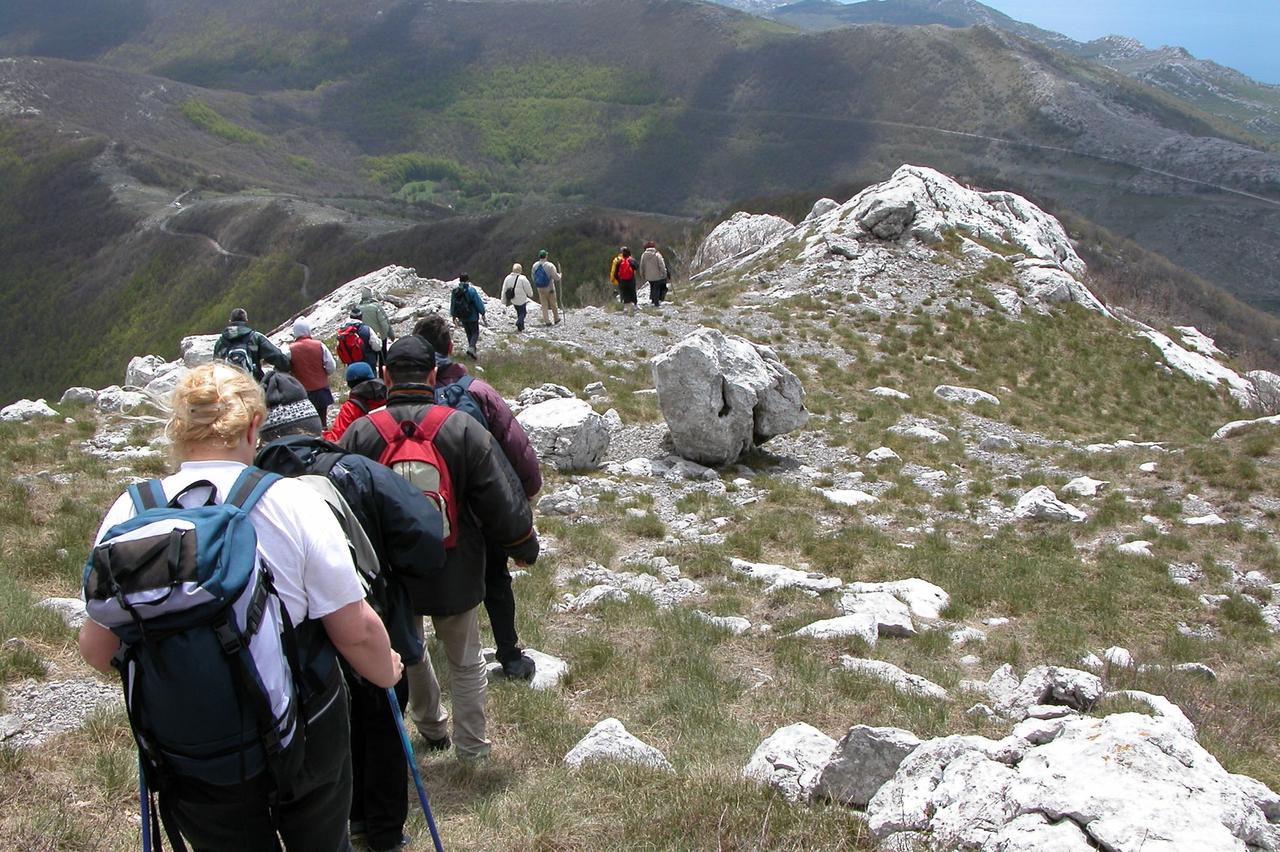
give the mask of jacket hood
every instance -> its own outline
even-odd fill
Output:
[[[362,302],[369,302],[373,301],[372,289],[367,286],[363,286],[360,290],[360,295]]]
[[[349,395],[357,398],[368,400],[378,400],[385,399],[388,394],[387,386],[383,380],[375,378],[363,381],[351,389]]]
[[[307,473],[319,453],[326,452],[347,452],[339,447],[317,436],[296,435],[279,439],[268,444],[259,451],[254,460],[255,466],[286,476],[297,476]]]
[[[237,339],[249,336],[253,333],[253,329],[246,324],[242,323],[235,323],[227,326],[222,335],[229,340]]]

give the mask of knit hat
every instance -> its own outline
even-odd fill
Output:
[[[546,258],[548,254],[547,249],[541,249],[538,253],[539,258]]]
[[[348,366],[345,373],[345,377],[348,387],[353,387],[362,382],[375,378],[373,370],[367,362],[361,361],[357,361]]]
[[[362,311],[358,305],[353,305],[350,310],[349,317],[353,319],[362,319]]]
[[[435,353],[431,345],[423,338],[416,335],[410,335],[397,339],[388,350],[385,363],[389,369],[394,370],[397,366],[414,367],[430,370],[435,366]]]
[[[261,426],[260,435],[263,441],[272,441],[287,429],[299,428],[318,435],[324,428],[317,411],[300,382],[292,376],[275,371],[268,374],[263,383],[268,410],[268,416]]]
[[[312,336],[312,328],[310,322],[304,317],[299,317],[294,322],[292,328],[293,336],[298,339]]]

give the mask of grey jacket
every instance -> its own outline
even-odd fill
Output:
[[[661,253],[655,248],[651,247],[644,250],[639,262],[639,278],[647,282],[662,281],[668,278],[667,266]]]

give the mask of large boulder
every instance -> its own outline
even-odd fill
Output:
[[[788,221],[776,216],[765,214],[754,215],[739,211],[728,220],[719,224],[704,240],[695,255],[692,266],[694,272],[700,272],[727,258],[735,257],[760,248],[792,230],[794,226]]]
[[[594,411],[587,402],[574,398],[555,398],[530,406],[519,413],[517,419],[526,432],[540,460],[563,471],[586,470],[598,468],[609,447],[610,431],[603,417]]]
[[[880,841],[909,833],[921,849],[1072,850],[1104,849],[1122,852],[1195,849],[1199,852],[1280,849],[1280,797],[1252,778],[1230,774],[1175,721],[1133,712],[1098,718],[1075,716],[1045,722],[1033,719],[1019,725],[1007,739],[999,742],[977,737],[947,737],[924,742],[912,752],[868,804],[868,827]]]
[[[1260,409],[1266,414],[1273,414],[1280,413],[1280,375],[1266,370],[1255,370],[1246,373],[1246,378],[1252,385],[1256,394]]]
[[[744,778],[778,789],[791,802],[804,802],[810,798],[824,768],[830,759],[836,744],[836,740],[807,723],[796,723],[777,730],[760,744],[743,770]]]
[[[1014,508],[1013,513],[1016,518],[1030,520],[1082,522],[1087,519],[1086,513],[1074,506],[1059,500],[1052,490],[1045,486],[1035,486],[1020,497]]]
[[[944,400],[972,406],[981,403],[985,403],[996,406],[1000,405],[999,399],[995,396],[979,389],[959,386],[947,385],[943,384],[936,387],[934,391],[935,395]]]
[[[701,328],[652,360],[654,379],[662,412],[672,435],[673,443],[681,456],[705,464],[722,465],[734,462],[753,447],[774,436],[798,429],[807,423],[809,414],[804,405],[804,391],[798,378],[785,367],[772,349],[709,328]]]
[[[188,368],[181,362],[173,362],[165,365],[143,388],[145,393],[153,399],[168,403],[178,383],[188,372]]]
[[[0,410],[0,422],[25,422],[39,418],[50,418],[59,416],[57,411],[48,405],[44,398],[36,400],[23,399],[9,405]]]
[[[97,408],[102,412],[113,413],[132,414],[150,401],[143,392],[127,390],[113,385],[98,392],[96,403]]]
[[[77,386],[66,389],[63,394],[60,400],[60,405],[77,404],[91,405],[96,402],[98,393],[96,390],[87,387]]]
[[[164,370],[170,366],[162,357],[155,355],[134,356],[127,365],[124,386],[128,388],[144,388]]]
[[[643,742],[628,732],[620,721],[615,718],[607,718],[599,723],[567,753],[564,759],[565,764],[576,769],[587,763],[604,762],[630,763],[666,772],[674,771],[672,766],[660,750]]]
[[[186,367],[191,368],[213,361],[214,348],[220,336],[219,334],[207,334],[205,335],[193,335],[182,338],[180,345],[181,359]]]
[[[897,728],[854,725],[837,745],[829,761],[822,771],[813,791],[814,796],[858,807],[865,807],[883,785],[892,778],[905,758],[921,743],[912,732]]]

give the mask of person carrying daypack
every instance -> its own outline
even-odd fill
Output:
[[[437,314],[431,314],[416,323],[414,334],[423,338],[434,349],[436,366],[435,383],[435,402],[449,405],[472,416],[491,433],[520,481],[525,497],[532,501],[543,485],[537,454],[526,433],[499,392],[486,382],[469,375],[465,366],[451,360],[453,343],[447,322]],[[516,605],[506,551],[491,540],[485,543],[485,590],[484,605],[489,617],[496,647],[496,658],[508,678],[530,678],[534,673],[534,661],[522,651],[516,626]]]
[[[653,241],[647,241],[638,266],[640,278],[648,283],[650,300],[653,307],[658,307],[664,300],[667,292],[668,278],[668,272],[665,260]]]
[[[527,277],[522,274],[522,265],[514,262],[511,273],[503,280],[503,303],[514,306],[516,313],[516,328],[519,333],[524,331],[527,309],[527,304],[534,298],[534,290]]]
[[[420,614],[431,616],[437,638],[442,642],[449,667],[453,715],[453,744],[460,759],[486,758],[490,751],[484,707],[487,681],[479,634],[478,609],[484,597],[485,541],[492,540],[520,564],[531,564],[537,560],[539,546],[530,507],[520,483],[491,434],[473,417],[434,402],[435,355],[429,343],[415,334],[398,339],[388,350],[387,373],[390,389],[387,406],[353,423],[338,445],[389,466],[437,502],[445,522],[445,570],[437,572],[429,600],[414,602]],[[409,667],[410,715],[422,736],[433,748],[449,747],[448,716],[440,703],[440,687],[428,655],[420,665]]]
[[[339,360],[348,365],[363,361],[376,371],[381,342],[371,328],[362,320],[360,307],[353,307],[346,322],[337,331],[336,348]]]
[[[358,306],[363,322],[368,325],[381,342],[374,367],[376,371],[380,371],[384,363],[386,350],[390,343],[396,338],[389,318],[381,303],[374,295],[371,287],[365,286],[360,289],[360,301]]]
[[[637,303],[636,284],[636,264],[628,247],[623,246],[611,262],[610,279],[617,288],[619,299],[624,311],[630,306],[631,313],[635,311]]]
[[[177,383],[167,431],[181,465],[173,475],[131,486],[107,512],[84,570],[83,590],[89,617],[80,631],[79,650],[86,661],[102,673],[119,672],[125,687],[126,708],[141,757],[143,783],[160,797],[144,827],[144,847],[158,833],[161,819],[174,848],[183,849],[183,838],[199,850],[343,850],[350,849],[346,810],[351,796],[348,703],[339,657],[363,678],[385,689],[399,682],[404,668],[380,619],[367,602],[343,534],[323,500],[306,485],[251,467],[259,426],[267,412],[262,390],[248,374],[219,361],[194,368]]]
[[[249,327],[246,309],[238,308],[231,312],[228,325],[215,343],[213,354],[215,359],[226,361],[252,375],[258,382],[264,377],[263,362],[269,364],[277,369],[289,369],[288,357],[265,336]]]
[[[487,323],[485,316],[485,304],[479,292],[470,282],[469,275],[461,274],[457,285],[451,293],[450,306],[450,316],[456,324],[461,324],[465,331],[467,339],[466,354],[474,360],[478,357],[477,350],[481,322]]]
[[[323,435],[326,440],[335,442],[340,439],[350,424],[366,414],[384,405],[387,397],[387,388],[383,381],[374,377],[374,373],[367,363],[360,361],[347,367],[345,378],[349,388],[348,397],[340,407],[334,423]]]
[[[561,281],[562,277],[555,264],[548,259],[548,252],[543,248],[539,253],[539,259],[532,268],[533,283],[537,291],[544,326],[561,323],[561,319],[558,304],[557,288]]]
[[[262,469],[336,490],[338,505],[353,514],[356,528],[347,532],[357,557],[357,569],[363,561],[373,563],[361,572],[370,578],[369,599],[385,625],[392,644],[407,666],[420,663],[424,653],[419,627],[415,632],[413,599],[429,600],[431,575],[443,567],[442,518],[436,506],[404,478],[372,460],[344,450],[320,437],[321,420],[306,406],[307,398],[301,385],[287,375],[269,376],[264,387],[269,413],[261,429],[262,446],[254,461]],[[405,791],[409,769],[401,744],[399,728],[391,712],[387,692],[346,671],[351,702],[351,733],[353,788],[350,816],[353,834],[360,833],[372,852],[399,848],[406,839],[403,828],[409,812]],[[408,682],[403,677],[394,689],[402,712],[408,700]]]

